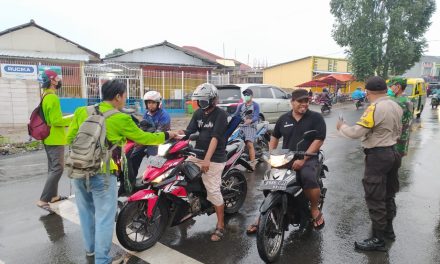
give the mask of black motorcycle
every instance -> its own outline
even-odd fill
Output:
[[[439,99],[437,96],[438,95],[434,95],[431,100],[431,105],[432,109],[437,109],[439,104],[440,104]]]
[[[328,171],[327,166],[323,164],[324,160],[322,152],[316,153],[308,153],[283,149],[281,150],[275,150],[269,154],[265,152],[264,159],[272,167],[264,174],[264,179],[259,189],[263,191],[265,198],[260,208],[260,213],[258,230],[257,235],[257,247],[260,257],[266,262],[270,263],[275,261],[279,258],[284,238],[284,232],[289,230],[289,225],[298,226],[300,230],[304,230],[311,225],[312,219],[310,209],[310,204],[296,178],[296,172],[291,169],[293,162],[297,159],[302,159],[305,155],[310,156],[318,156],[318,168],[316,176],[321,190],[321,195],[319,205],[319,210],[322,210],[325,196],[327,189],[323,187],[322,179],[326,177],[324,171]],[[307,140],[313,140],[317,134],[315,130],[304,133],[303,140],[298,143],[297,148],[302,141]]]

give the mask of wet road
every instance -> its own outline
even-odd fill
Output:
[[[404,158],[400,174],[401,189],[396,198],[398,212],[395,221],[396,241],[387,244],[388,252],[363,253],[354,251],[353,246],[354,240],[369,237],[370,223],[364,200],[361,182],[364,158],[359,141],[346,139],[338,136],[335,129],[335,125],[339,112],[343,113],[347,122],[353,124],[363,112],[354,110],[354,106],[349,105],[342,109],[336,109],[330,114],[325,116],[328,130],[327,139],[323,147],[330,172],[324,183],[328,189],[327,196],[323,210],[326,224],[322,231],[310,231],[301,235],[292,232],[286,233],[285,240],[280,263],[440,263],[440,176],[437,150],[440,149],[439,127],[440,118],[439,111],[427,108],[422,115],[422,119],[413,125],[409,155]],[[25,155],[0,159],[0,262],[9,263],[85,263],[80,230],[78,225],[57,215],[48,216],[33,204],[40,195],[46,175],[46,159],[44,151]],[[248,181],[248,195],[244,206],[238,214],[227,218],[227,233],[223,241],[216,243],[209,242],[209,235],[215,225],[215,215],[195,217],[195,222],[177,227],[169,228],[161,240],[162,244],[203,263],[262,263],[257,252],[255,237],[245,235],[246,226],[254,221],[263,196],[256,188],[261,180],[266,165],[259,163],[257,172],[253,174],[246,174]],[[60,184],[60,194],[69,194],[69,183],[67,177],[63,177]],[[129,263],[146,263],[138,258],[131,257]],[[121,251],[115,244],[113,251]],[[160,260],[150,263],[167,263]]]

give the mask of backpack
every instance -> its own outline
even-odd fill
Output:
[[[49,136],[50,132],[50,126],[48,126],[44,116],[44,113],[42,107],[42,103],[44,98],[47,94],[42,97],[42,98],[39,105],[34,109],[30,117],[30,120],[28,124],[28,133],[29,135],[37,140],[43,140],[47,138]]]
[[[79,128],[76,136],[70,146],[70,148],[66,158],[67,177],[74,179],[81,179],[86,178],[88,187],[89,178],[97,174],[101,169],[101,165],[105,163],[107,176],[110,176],[110,160],[113,149],[117,146],[116,144],[109,148],[108,147],[109,143],[106,137],[106,131],[105,120],[120,111],[113,109],[101,114],[98,108],[98,104],[91,106],[87,107],[88,118],[83,122]]]

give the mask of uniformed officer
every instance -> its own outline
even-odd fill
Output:
[[[342,135],[351,138],[361,138],[364,149],[365,156],[365,168],[363,182],[366,203],[369,210],[369,214],[373,224],[373,232],[372,237],[355,243],[355,248],[362,250],[372,250],[385,251],[385,244],[384,237],[389,237],[386,231],[387,223],[387,219],[391,219],[395,216],[396,208],[394,200],[395,194],[398,191],[399,185],[397,172],[400,165],[401,157],[395,149],[395,145],[401,133],[403,112],[401,107],[387,96],[387,86],[384,80],[380,77],[375,76],[368,79],[366,86],[366,96],[371,105],[366,109],[361,118],[355,125],[350,127],[341,120],[337,123],[337,128]]]

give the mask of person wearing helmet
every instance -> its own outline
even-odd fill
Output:
[[[359,100],[359,101],[363,102],[365,98],[365,94],[362,90],[361,87],[357,87],[355,91],[352,94],[352,99],[355,100]]]
[[[162,107],[162,98],[160,93],[156,91],[148,91],[143,98],[145,105],[146,111],[140,124],[140,128],[145,131],[152,132],[162,132],[169,131],[170,127],[171,119],[169,115]],[[146,155],[151,156],[157,155],[158,146],[152,146],[136,145],[131,151],[126,154],[128,163],[130,167],[128,171],[130,180],[133,185],[135,184],[136,178],[141,164],[143,159]],[[119,192],[122,193],[122,187]]]
[[[61,109],[59,97],[57,96],[56,91],[61,88],[61,79],[56,72],[49,70],[45,70],[41,76],[43,92],[42,109],[47,125],[50,126],[50,133],[48,137],[43,140],[44,147],[48,158],[48,176],[40,198],[37,204],[37,206],[52,213],[49,204],[68,198],[58,194],[58,184],[64,168],[64,147],[67,143],[65,129],[70,123],[73,117],[63,117]]]
[[[197,157],[191,157],[186,160],[193,162],[201,168],[203,183],[207,191],[207,198],[214,206],[217,217],[217,224],[215,230],[212,234],[211,241],[220,241],[223,237],[225,232],[224,223],[224,203],[220,188],[221,184],[221,178],[223,170],[225,166],[226,158],[226,140],[224,136],[228,125],[227,118],[227,113],[223,110],[216,106],[218,99],[218,93],[217,89],[213,84],[205,83],[198,86],[193,94],[192,99],[196,101],[199,107],[194,113],[190,122],[186,130],[182,131],[187,136],[199,131],[199,137],[196,141],[195,149],[205,150],[203,155],[197,154]]]

